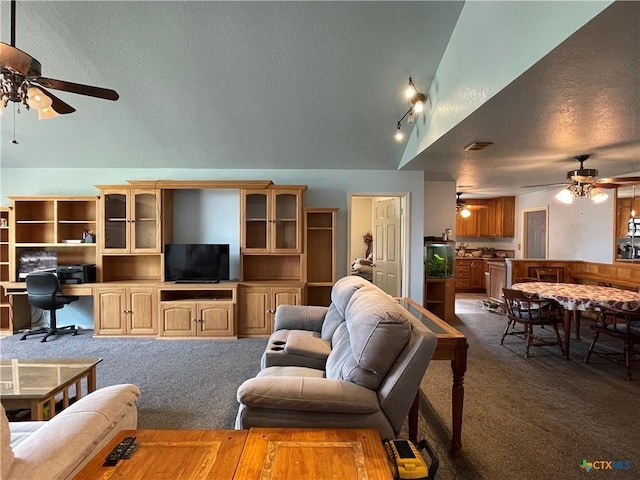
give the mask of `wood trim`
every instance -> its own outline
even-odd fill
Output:
[[[179,189],[209,189],[213,188],[228,189],[264,189],[270,187],[274,183],[270,180],[180,180],[128,180],[127,183],[138,188]],[[97,186],[99,189],[103,186]]]

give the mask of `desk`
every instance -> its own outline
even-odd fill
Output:
[[[595,311],[600,306],[608,306],[623,310],[635,311],[640,309],[640,293],[632,291],[602,286],[564,283],[532,282],[512,284],[513,289],[520,290],[528,294],[535,294],[542,298],[551,299],[559,303],[563,309],[564,351],[565,358],[569,358],[569,343],[571,327],[571,322],[578,311]]]
[[[78,473],[74,480],[86,480],[114,478],[168,480],[183,478],[222,480],[297,480],[303,478],[307,480],[349,479],[392,480],[385,450],[377,430],[353,429],[303,429],[281,428],[253,428],[249,430],[130,430],[121,432]],[[124,437],[134,434],[139,447],[130,459],[119,461],[116,466],[108,467],[103,466],[105,458]]]
[[[437,338],[436,348],[432,360],[449,360],[451,364],[453,379],[451,395],[452,399],[452,430],[451,453],[458,452],[462,448],[461,438],[464,398],[464,377],[467,366],[467,359],[468,343],[466,337],[450,325],[409,298],[399,298],[398,302],[435,334]],[[418,393],[409,415],[409,438],[413,440],[417,439],[417,430],[419,399]]]
[[[16,404],[26,400],[31,408],[31,420],[47,420],[55,415],[56,395],[63,394],[62,403],[63,408],[68,407],[70,402],[70,388],[75,385],[75,395],[76,399],[82,398],[82,381],[86,380],[87,394],[96,389],[96,366],[103,360],[100,358],[84,358],[80,359],[18,359],[0,360],[0,399],[10,408],[11,403]]]

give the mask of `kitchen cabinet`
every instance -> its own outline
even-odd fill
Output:
[[[273,286],[268,287],[260,286],[242,286],[239,291],[239,297],[240,319],[238,327],[238,332],[239,336],[269,336],[273,331],[273,325],[275,312],[278,306],[283,304],[294,305],[300,305],[301,301],[302,291],[301,287],[295,287]]]
[[[94,296],[95,335],[157,335],[156,300],[155,288],[147,287],[105,287],[96,289]]]
[[[469,217],[464,218],[460,215],[456,215],[456,237],[514,237],[515,233],[515,197],[510,197],[501,197],[490,199],[476,199],[467,201],[468,204],[486,205],[488,207],[478,210],[474,210]]]
[[[455,279],[455,287],[456,291],[485,291],[485,286],[484,274],[485,270],[485,261],[479,258],[456,258]]]
[[[200,301],[175,301],[161,302],[160,307],[161,330],[159,335],[168,337],[173,336],[220,337],[234,336],[235,332],[234,321],[234,304],[228,301],[202,300]]]
[[[100,190],[101,208],[103,218],[100,227],[98,238],[101,253],[108,254],[160,253],[162,248],[161,229],[161,198],[159,189],[139,189],[118,186],[114,187],[98,186]]]

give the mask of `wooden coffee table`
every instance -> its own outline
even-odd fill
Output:
[[[31,411],[31,420],[48,420],[56,414],[56,405],[57,397],[61,394],[62,408],[68,407],[72,399],[71,394],[72,386],[74,390],[74,396],[76,400],[83,396],[82,382],[86,380],[86,392],[90,393],[96,389],[96,366],[103,360],[99,358],[81,358],[79,359],[14,359],[0,360],[0,399],[7,410],[20,406],[28,407]]]
[[[249,430],[135,430],[123,431],[86,465],[74,480],[121,478],[129,480],[175,480],[179,478],[221,480],[315,480],[344,479],[392,480],[385,449],[376,430],[360,429],[315,429],[253,428]],[[135,435],[139,446],[130,459],[120,461],[114,466],[102,466],[106,458],[123,437]]]

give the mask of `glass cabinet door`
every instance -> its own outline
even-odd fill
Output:
[[[133,197],[133,211],[132,215],[133,221],[132,246],[132,250],[156,250],[159,248],[158,241],[159,221],[158,200],[155,192],[134,192]]]
[[[267,250],[268,228],[269,220],[267,215],[268,209],[268,191],[264,192],[246,193],[244,199],[245,216],[244,221],[245,232],[244,245],[246,249]]]
[[[275,200],[275,213],[274,217],[275,236],[274,240],[275,250],[297,250],[299,246],[298,224],[299,220],[298,215],[298,196],[296,193],[282,192],[284,193],[274,192]]]
[[[110,193],[105,194],[104,207],[104,249],[127,249],[127,240],[129,233],[129,224],[127,217],[127,197],[126,193]]]

